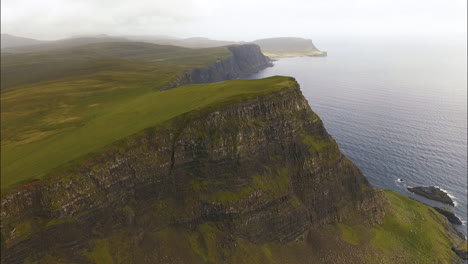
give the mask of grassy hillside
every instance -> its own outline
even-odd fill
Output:
[[[115,141],[137,132],[147,127],[153,126],[186,112],[230,101],[237,100],[294,85],[290,78],[278,77],[250,81],[240,80],[210,84],[185,86],[162,92],[154,90],[174,73],[165,68],[159,68],[152,64],[143,64],[145,65],[128,72],[114,70],[109,72],[98,73],[46,82],[15,88],[2,94],[2,152],[9,155],[2,155],[1,165],[2,173],[2,188],[6,188],[16,183],[45,175],[56,167],[95,151]],[[176,61],[181,58],[169,58]]]
[[[63,152],[66,145],[61,146],[58,142],[68,142],[68,136],[73,133],[96,134],[92,132],[83,132],[93,121],[108,117],[112,119],[112,113],[139,98],[155,94],[157,90],[183,72],[194,68],[205,67],[221,59],[232,55],[226,47],[195,50],[177,47],[133,42],[115,43],[99,43],[51,51],[16,54],[2,54],[1,59],[2,84],[1,111],[1,122],[2,128],[1,149],[9,155],[2,155],[2,189],[14,182],[46,173],[44,168],[53,168],[59,164],[52,157]],[[86,145],[87,138],[80,138],[84,141],[75,141],[69,152],[78,151],[74,157],[87,152],[86,147],[82,148],[82,144]],[[72,157],[64,155],[60,160],[68,160]],[[130,120],[135,116],[125,114]],[[47,152],[39,151],[44,148]]]
[[[447,220],[440,214],[436,212],[433,208],[389,190],[384,191],[390,203],[390,207],[382,224],[371,229],[356,223],[350,222],[339,224],[335,227],[340,235],[341,240],[357,248],[366,248],[371,249],[382,256],[380,263],[453,263],[458,258],[451,249],[453,243],[462,243],[461,239],[447,231],[449,224]]]
[[[1,80],[2,90],[17,88],[29,84],[46,81],[60,81],[65,81],[79,78],[109,81],[114,81],[118,78],[126,78],[125,74],[130,72],[141,73],[150,72],[154,75],[158,75],[159,82],[153,85],[158,86],[166,81],[164,76],[177,74],[188,69],[207,66],[218,60],[232,55],[226,47],[199,49],[191,49],[165,45],[160,45],[137,42],[108,42],[88,44],[79,46],[47,51],[16,54],[2,53],[1,60],[2,79]],[[148,78],[139,78],[143,81]]]
[[[314,45],[311,40],[307,39],[300,38],[284,37],[279,38],[272,38],[255,40],[254,43],[259,45],[262,51],[266,56],[271,57],[285,57],[308,56],[323,56],[327,53],[317,49]]]

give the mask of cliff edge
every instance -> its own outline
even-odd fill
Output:
[[[184,93],[188,98],[201,92],[218,95],[227,90],[232,94],[153,126],[113,144],[77,163],[56,171],[47,177],[20,185],[2,197],[2,263],[182,263],[374,263],[377,258],[384,263],[412,263],[420,252],[425,257],[421,263],[431,263],[440,256],[453,261],[455,255],[450,248],[444,220],[423,205],[389,192],[372,188],[357,167],[341,153],[336,143],[327,133],[320,119],[311,109],[293,78],[279,76],[258,80],[237,80],[204,85],[184,86],[160,93]],[[423,240],[411,240],[409,244],[417,247],[408,249],[405,238],[412,235],[423,236]],[[430,223],[407,228],[426,218]],[[442,232],[435,236],[424,236],[433,232]],[[182,100],[175,104],[187,104]]]

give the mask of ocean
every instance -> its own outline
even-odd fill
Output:
[[[453,40],[444,38],[434,39],[399,38],[397,39],[374,39],[334,40],[315,44],[320,48],[328,52],[328,57],[307,57],[283,58],[274,62],[275,65],[248,78],[261,78],[276,75],[294,76],[301,86],[302,91],[312,108],[322,119],[327,130],[338,143],[343,153],[358,166],[373,186],[394,190],[404,195],[434,206],[447,206],[407,192],[406,187],[435,185],[446,191],[453,199],[457,205],[452,209],[465,225],[458,227],[467,236],[467,67],[466,40]]]

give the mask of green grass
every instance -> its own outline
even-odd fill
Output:
[[[29,236],[32,232],[32,228],[31,223],[33,221],[23,221],[25,222],[21,222],[15,226],[15,234],[16,236],[24,238]]]
[[[274,77],[258,80],[236,80],[211,84],[185,86],[165,91],[154,91],[148,79],[136,83],[131,79],[128,84],[115,83],[115,88],[106,81],[100,83],[95,80],[78,80],[59,83],[47,83],[5,92],[2,97],[2,153],[1,168],[3,189],[19,182],[43,176],[59,166],[93,152],[146,128],[156,126],[182,114],[196,110],[236,102],[296,85],[294,79],[287,77]]]
[[[57,79],[82,76],[82,79],[90,79],[87,75],[97,73],[113,73],[140,72],[148,67],[155,71],[174,73],[195,68],[205,67],[212,64],[217,60],[231,56],[230,51],[225,47],[201,49],[191,49],[179,47],[135,42],[108,42],[89,44],[70,48],[56,49],[48,51],[13,54],[1,54],[1,61],[2,76],[1,80],[2,90],[17,89],[24,85],[47,81],[52,81]]]
[[[94,241],[94,246],[92,250],[93,251],[87,252],[85,254],[92,263],[110,264],[114,263],[114,262],[109,249],[109,242],[105,239],[101,239],[103,240],[98,240]]]
[[[361,239],[360,235],[360,231],[363,229],[359,230],[360,229],[356,226],[351,226],[344,224],[339,224],[337,225],[341,233],[341,238],[345,241],[353,245],[357,245],[359,244]]]
[[[325,148],[330,145],[330,143],[325,141],[325,140],[308,135],[302,135],[303,139],[302,141],[305,145],[309,146],[309,152],[312,153],[316,153],[320,152]]]
[[[390,191],[386,190],[386,194],[390,201],[391,207],[390,212],[386,215],[384,224],[374,229],[375,233],[372,243],[375,247],[387,253],[401,251],[406,253],[409,258],[413,259],[419,263],[453,263],[454,254],[451,250],[452,242],[445,229],[443,217],[430,207],[418,202]]]
[[[323,55],[327,53],[319,50],[313,45],[311,41],[306,39],[300,38],[282,37],[278,38],[260,39],[253,42],[257,44],[261,47],[262,52],[267,56],[272,57],[285,57],[308,56],[312,56]]]
[[[250,187],[245,187],[239,190],[224,190],[222,189],[217,191],[212,195],[209,196],[208,199],[215,202],[219,202],[223,203],[234,202],[249,198],[254,191],[265,193],[263,194],[270,198],[274,198],[279,196],[284,193],[288,189],[290,182],[287,168],[283,168],[272,174],[262,175],[253,175],[252,178],[253,183]],[[207,185],[203,186],[200,182],[194,181],[191,186],[197,191],[199,191],[203,188],[206,188]],[[295,207],[299,207],[300,203],[297,199],[291,202]],[[219,187],[224,189],[225,187]]]
[[[328,230],[328,234],[337,234],[341,240],[351,244],[355,250],[364,250],[361,252],[372,252],[380,256],[382,263],[395,263],[395,261],[403,263],[415,263],[428,264],[432,263],[447,264],[451,264],[457,258],[451,248],[455,244],[451,236],[447,231],[447,221],[431,207],[398,194],[389,190],[384,190],[390,204],[385,216],[383,224],[372,227],[368,227],[349,219],[342,223],[327,226],[324,230]],[[359,253],[364,257],[368,253]]]
[[[218,247],[218,243],[217,239],[220,234],[219,230],[211,223],[205,223],[198,226],[196,232],[190,232],[188,241],[189,240],[192,250],[198,255],[203,258],[204,261],[212,263],[215,263],[218,258],[219,260],[219,253],[217,249]]]
[[[276,197],[280,195],[285,192],[288,188],[290,183],[290,177],[286,168],[283,168],[278,171],[276,175],[254,175],[253,177],[254,187],[256,190],[260,190],[264,192],[272,197]]]

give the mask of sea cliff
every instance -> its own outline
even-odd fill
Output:
[[[233,45],[227,46],[232,55],[227,58],[221,59],[217,61],[213,64],[205,68],[199,68],[188,71],[178,76],[172,81],[163,87],[162,90],[171,89],[182,85],[191,84],[198,84],[218,82],[228,80],[237,79],[257,72],[273,65],[268,57],[264,56],[258,45],[254,44],[244,44],[240,45]]]
[[[33,252],[45,252],[58,247],[74,256],[85,247],[85,241],[101,237],[97,234],[111,226],[128,225],[138,229],[161,230],[175,225],[190,229],[204,223],[215,223],[221,232],[257,243],[294,241],[304,235],[310,228],[338,222],[350,215],[356,215],[371,226],[383,220],[385,200],[382,194],[371,187],[355,165],[342,155],[333,139],[327,134],[319,117],[313,113],[298,86],[294,84],[277,92],[213,109],[204,109],[177,117],[161,127],[146,130],[89,159],[81,165],[53,177],[28,183],[2,198],[2,233],[5,243],[3,258],[8,263],[20,263]]]

